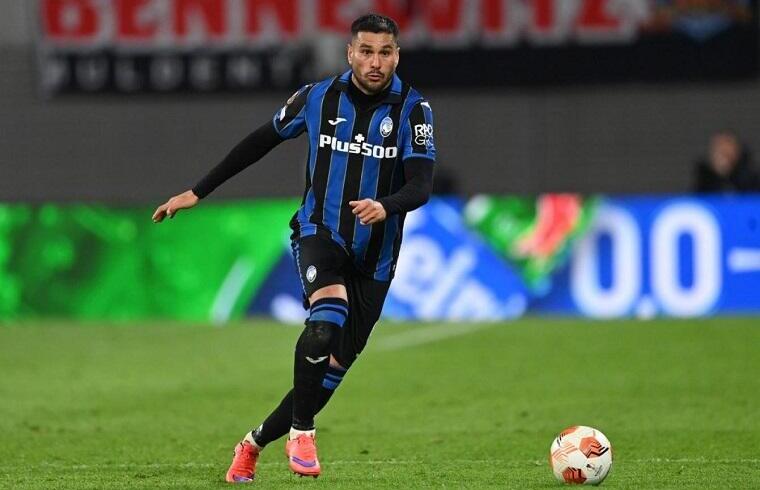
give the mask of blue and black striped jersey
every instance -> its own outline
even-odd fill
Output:
[[[346,250],[360,271],[378,280],[387,281],[393,277],[402,238],[404,214],[390,215],[384,222],[361,226],[348,201],[370,198],[375,200],[396,193],[404,184],[404,160],[413,157],[435,161],[436,152],[433,139],[433,117],[430,105],[419,93],[394,75],[388,95],[376,105],[362,111],[352,103],[348,90],[351,70],[340,76],[304,86],[292,96],[273,118],[274,128],[283,139],[294,138],[306,131],[309,139],[309,148],[305,190],[301,206],[291,221],[294,238],[318,234],[328,236]]]

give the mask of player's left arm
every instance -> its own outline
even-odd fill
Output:
[[[404,185],[395,193],[375,200],[367,199],[348,203],[353,207],[353,213],[358,216],[362,224],[371,224],[382,221],[391,215],[409,212],[423,205],[428,201],[432,191],[435,158],[436,152],[433,139],[433,122],[432,111],[429,104],[425,101],[421,101],[413,107],[407,120],[401,129],[400,139],[405,181]]]

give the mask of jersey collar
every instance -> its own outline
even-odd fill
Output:
[[[402,93],[403,83],[399,77],[394,73],[391,84],[391,90],[381,103],[382,104],[397,104],[402,102],[401,91]],[[337,77],[333,83],[332,87],[336,90],[343,92],[347,92],[352,72],[353,71],[349,70],[338,77]]]

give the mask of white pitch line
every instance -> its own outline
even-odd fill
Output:
[[[416,327],[411,330],[385,337],[377,341],[375,349],[383,351],[389,351],[427,344],[453,337],[465,335],[481,330],[493,327],[497,323],[477,323],[453,324],[438,324],[422,327]]]
[[[31,467],[43,469],[70,470],[123,469],[150,469],[173,468],[223,468],[225,463],[208,463],[187,462],[183,463],[164,463],[130,464],[126,463],[106,464],[77,464],[71,465],[56,463],[42,463]],[[760,459],[718,459],[696,458],[666,458],[626,459],[617,457],[616,462],[620,464],[656,464],[660,463],[673,464],[741,464],[760,465]],[[341,466],[364,465],[376,466],[411,465],[431,464],[423,460],[392,460],[345,460],[327,461],[320,463],[324,466]],[[470,460],[456,460],[456,465],[470,464],[474,465],[483,464],[517,468],[529,466],[543,466],[547,464],[546,460],[514,460],[510,461],[481,459],[474,459]],[[264,462],[257,465],[264,467],[285,465],[284,462]],[[2,466],[0,471],[6,471],[20,469],[20,467]],[[28,469],[30,465],[24,465],[24,469]]]

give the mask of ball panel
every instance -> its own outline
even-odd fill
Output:
[[[578,468],[566,468],[562,473],[563,478],[566,483],[582,484],[586,481],[586,477],[583,475],[582,471]]]
[[[604,446],[594,437],[585,437],[582,438],[578,447],[581,452],[588,458],[593,457],[597,457],[602,455],[609,451],[609,447]]]
[[[568,465],[569,458],[572,454],[577,452],[578,448],[570,442],[566,441],[560,442],[558,438],[554,443],[551,454],[551,457],[554,462],[559,464]]]
[[[561,439],[561,438],[566,436],[574,432],[578,429],[578,426],[572,426],[565,429],[559,434],[559,438]]]

